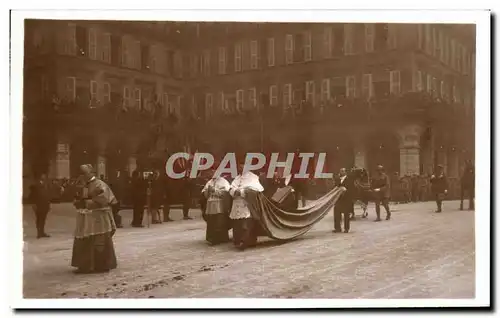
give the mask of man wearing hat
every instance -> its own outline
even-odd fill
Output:
[[[444,173],[444,169],[443,165],[438,165],[435,173],[431,176],[430,180],[432,191],[436,201],[437,207],[436,213],[442,212],[442,202],[444,198],[448,191],[448,184],[447,179]]]
[[[372,178],[371,183],[372,189],[374,193],[375,204],[377,217],[375,223],[381,221],[380,214],[380,205],[382,204],[386,211],[386,220],[390,220],[391,214],[389,207],[390,189],[390,181],[388,176],[385,172],[385,168],[381,165],[377,165],[376,172]]]
[[[117,262],[112,238],[116,230],[116,226],[111,209],[111,205],[118,203],[109,186],[103,181],[95,177],[92,166],[87,164],[80,166],[83,181],[85,185],[79,196],[75,201],[74,204],[78,211],[72,257],[71,266],[78,268],[76,273],[87,273],[106,272],[117,267]]]

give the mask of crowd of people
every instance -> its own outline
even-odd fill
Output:
[[[238,174],[234,180],[227,180],[228,176],[215,176],[211,170],[203,189],[195,190],[191,179],[168,180],[157,171],[150,173],[133,172],[130,179],[122,176],[119,172],[113,179],[97,178],[91,165],[82,165],[80,169],[82,174],[77,180],[65,182],[66,187],[73,187],[74,194],[73,203],[78,212],[73,251],[72,266],[76,267],[78,273],[101,272],[111,270],[117,266],[112,237],[116,231],[122,224],[119,213],[125,198],[130,198],[133,209],[132,227],[142,227],[145,207],[151,212],[152,222],[157,223],[173,221],[169,215],[171,206],[175,204],[182,205],[184,219],[192,219],[188,216],[193,191],[199,193],[204,200],[200,200],[203,216],[207,223],[206,240],[213,244],[229,241],[228,230],[232,228],[234,245],[242,250],[256,244],[259,233],[258,223],[252,216],[247,198],[249,192],[262,193],[282,209],[286,211],[296,210],[300,206],[304,207],[307,188],[305,179],[297,179],[292,176],[280,176],[276,174],[270,179],[243,170],[243,165],[238,165]],[[342,219],[345,234],[350,231],[350,220],[354,217],[354,203],[359,200],[364,208],[363,217],[367,217],[367,207],[370,202],[375,202],[376,222],[381,221],[381,205],[386,213],[386,221],[391,219],[389,201],[391,197],[391,179],[379,165],[371,177],[365,169],[341,169],[335,180],[335,188],[341,190],[341,194],[336,200],[334,208],[334,233],[342,233]],[[43,173],[32,187],[32,202],[35,213],[38,238],[49,237],[44,228],[51,201],[54,182],[49,182]],[[448,183],[443,166],[438,165],[435,172],[428,180],[437,206],[436,212],[442,212],[442,203],[448,193]],[[467,162],[461,180],[462,185],[460,209],[463,209],[463,198],[466,193],[469,200],[469,209],[474,209],[474,168],[472,162]]]

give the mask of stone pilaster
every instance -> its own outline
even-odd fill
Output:
[[[366,146],[365,144],[362,136],[358,136],[357,138],[354,138],[354,148],[353,146],[354,152],[354,166],[358,168],[363,168],[367,169],[367,155]]]
[[[66,178],[70,178],[70,148],[69,144],[65,138],[59,138],[58,143],[57,141],[56,151],[53,159],[51,160],[49,170],[49,177],[52,178],[59,179]]]
[[[105,179],[107,176],[106,155],[106,151],[109,138],[109,136],[107,135],[101,135],[96,139],[97,145],[97,152],[96,165],[96,169],[95,169],[97,177],[101,177],[102,175]]]
[[[415,174],[420,174],[420,137],[422,133],[423,129],[420,125],[408,125],[399,130],[398,132],[400,139],[400,176]]]

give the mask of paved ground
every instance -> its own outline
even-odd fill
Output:
[[[458,202],[445,202],[445,212],[439,214],[433,213],[433,203],[395,205],[392,220],[374,223],[374,207],[370,206],[369,219],[359,219],[353,222],[351,234],[332,234],[333,219],[331,214],[300,239],[283,244],[264,238],[259,238],[260,246],[243,252],[235,251],[230,243],[210,248],[204,241],[204,223],[199,217],[199,211],[192,210],[197,219],[188,221],[180,221],[139,229],[128,227],[131,211],[124,211],[126,228],[118,230],[114,240],[120,268],[106,274],[74,275],[70,265],[74,219],[70,208],[66,205],[56,206],[48,221],[48,231],[53,237],[36,241],[31,210],[25,209],[24,291],[26,298],[71,298],[94,297],[125,298],[212,297],[322,298],[475,298],[474,211],[458,211]],[[181,219],[181,211],[174,211],[173,218]]]

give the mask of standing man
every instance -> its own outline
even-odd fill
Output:
[[[150,205],[151,203],[152,223],[155,224],[161,224],[160,212],[160,208],[164,200],[165,191],[164,187],[164,183],[160,176],[160,172],[155,169],[151,183],[151,198]]]
[[[116,203],[112,205],[111,204],[111,208],[115,223],[117,228],[122,228],[122,218],[119,214],[119,213],[121,206],[122,199],[123,193],[123,182],[122,180],[120,171],[117,171],[115,176],[112,181],[108,184],[116,198]],[[100,179],[103,181],[105,180]]]
[[[39,178],[33,186],[31,192],[32,199],[33,205],[33,209],[35,213],[37,233],[37,237],[38,239],[46,237],[51,237],[44,231],[47,216],[50,209],[50,200],[51,200],[49,184],[47,182],[47,178],[46,174],[41,174]]]
[[[469,210],[474,210],[474,206],[475,184],[475,175],[474,166],[471,160],[468,160],[466,163],[463,174],[461,180],[461,193],[460,206],[460,210],[463,210],[463,206],[464,196],[466,192],[469,199]]]
[[[379,165],[376,170],[376,172],[372,178],[371,183],[372,188],[374,193],[375,204],[377,217],[375,223],[381,221],[380,214],[380,205],[382,204],[386,211],[386,220],[390,220],[391,214],[389,207],[390,189],[390,181],[387,175],[383,166]]]
[[[411,201],[415,203],[418,202],[419,196],[419,179],[418,175],[414,173],[411,177]]]
[[[444,198],[448,191],[448,184],[447,179],[444,173],[444,168],[442,165],[438,165],[435,174],[432,175],[430,180],[431,184],[432,191],[434,195],[436,201],[437,207],[436,213],[442,212],[442,202]]]
[[[143,227],[142,222],[143,220],[144,210],[146,202],[146,197],[147,187],[145,182],[137,169],[132,174],[131,191],[130,195],[132,199],[133,207],[133,214],[132,227]]]
[[[354,187],[353,180],[348,176],[345,168],[341,168],[339,172],[339,177],[334,181],[337,187],[345,188],[346,191],[342,194],[336,203],[334,209],[334,233],[338,233],[342,232],[341,225],[341,220],[343,215],[344,221],[344,233],[348,233],[350,229],[350,216],[354,211],[353,197]]]

